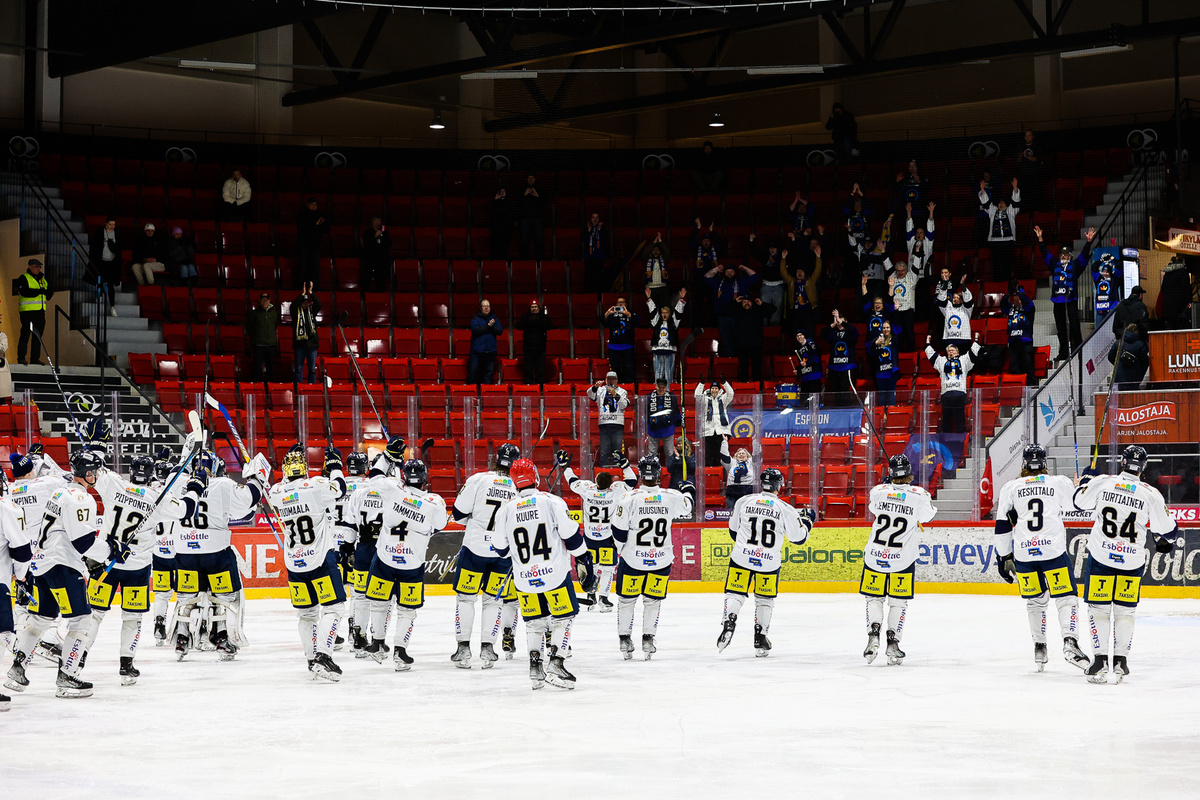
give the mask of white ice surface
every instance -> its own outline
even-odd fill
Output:
[[[753,657],[750,603],[729,650],[715,652],[722,598],[711,594],[674,594],[664,604],[655,659],[623,662],[617,650],[616,614],[583,613],[575,626],[573,669],[579,688],[530,690],[524,655],[486,672],[451,667],[453,599],[433,596],[418,618],[411,651],[417,662],[408,674],[338,653],[346,675],[337,686],[309,682],[297,637],[294,614],[283,600],[250,601],[246,625],[253,644],[232,663],[217,663],[214,653],[194,653],[180,664],[144,630],[137,686],[119,685],[116,655],[119,615],[109,614],[84,672],[97,685],[92,699],[54,699],[53,668],[42,660],[30,671],[31,686],[0,719],[0,798],[308,798],[351,797],[580,798],[905,797],[1197,797],[1200,728],[1200,600],[1147,600],[1140,606],[1129,677],[1122,685],[1094,686],[1060,657],[1056,624],[1051,620],[1051,661],[1043,675],[1034,671],[1024,605],[1017,597],[924,595],[911,602],[903,645],[909,656],[901,667],[865,666],[860,654],[865,642],[862,600],[855,594],[785,594],[778,599],[771,634],[774,650],[767,660]]]

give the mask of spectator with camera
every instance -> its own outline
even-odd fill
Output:
[[[635,330],[639,320],[628,308],[625,297],[619,296],[614,305],[604,312],[601,322],[608,331],[607,347],[610,369],[617,374],[621,382],[633,382],[635,378]]]
[[[588,398],[597,405],[597,419],[599,435],[599,466],[609,466],[615,463],[613,454],[624,453],[625,410],[629,405],[629,398],[626,390],[619,385],[619,375],[610,369],[604,380],[597,381],[586,392]]]

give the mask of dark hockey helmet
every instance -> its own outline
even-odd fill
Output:
[[[362,476],[366,474],[368,466],[367,454],[355,451],[347,455],[345,462],[347,474],[351,476]]]
[[[148,484],[155,476],[155,463],[153,457],[143,454],[134,457],[131,463],[130,472],[130,478],[131,482],[141,485]]]
[[[778,493],[784,485],[784,474],[778,469],[769,467],[763,470],[760,476],[761,489],[765,492]]]
[[[888,464],[889,470],[888,480],[893,482],[897,479],[908,478],[912,477],[912,468],[909,460],[904,454],[898,454],[889,458]]]
[[[214,477],[218,475],[219,464],[223,467],[223,462],[218,458],[214,452],[207,450],[202,450],[196,456],[193,462],[193,468],[202,470]]]
[[[1028,445],[1024,448],[1022,456],[1022,463],[1023,469],[1031,472],[1040,472],[1046,470],[1047,466],[1047,454],[1045,448],[1040,445]]]
[[[521,453],[517,446],[510,443],[504,443],[497,448],[494,460],[496,468],[505,470],[506,471],[510,470],[514,463],[521,458]]]
[[[536,464],[530,459],[521,458],[515,461],[510,468],[510,475],[517,489],[536,488],[540,485],[540,476]]]
[[[74,451],[71,457],[72,470],[75,477],[86,479],[90,474],[95,479],[97,472],[105,466],[104,459],[100,453],[85,448]]]
[[[1148,455],[1146,449],[1138,445],[1129,445],[1122,451],[1120,467],[1121,471],[1134,475],[1140,476],[1144,470],[1148,460]]]
[[[658,485],[660,481],[662,467],[659,459],[657,455],[644,455],[639,461],[638,471],[641,482],[646,485]]]
[[[426,465],[420,459],[409,459],[404,462],[401,470],[403,483],[407,486],[418,489],[423,489],[428,481],[428,471]]]
[[[165,459],[159,459],[154,462],[154,468],[155,476],[158,480],[163,481],[167,480],[174,468],[170,461]]]

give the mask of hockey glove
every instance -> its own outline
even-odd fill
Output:
[[[427,453],[434,445],[436,440],[431,437],[424,440],[421,445],[420,452],[420,456],[421,460],[426,460],[425,458]]]
[[[131,549],[128,544],[121,540],[114,534],[109,534],[107,540],[110,551],[110,560],[116,563],[124,564],[127,559],[132,553]]]
[[[580,584],[584,592],[590,593],[596,589],[597,580],[594,569],[594,563],[593,558],[589,551],[575,557],[575,563],[577,576]]]
[[[817,522],[817,515],[816,511],[810,508],[803,508],[798,510],[798,516],[802,525],[807,525],[810,529]]]
[[[630,466],[630,461],[624,452],[620,451],[614,451],[613,458],[615,463],[618,468],[624,470]]]
[[[689,481],[682,481],[679,486],[679,491],[691,495],[694,499],[696,491],[693,483]]]
[[[405,440],[402,436],[394,435],[389,440],[384,450],[384,454],[388,461],[396,465],[402,464],[405,458]]]
[[[327,447],[325,451],[323,470],[327,475],[336,470],[344,470],[341,450],[335,447]]]
[[[1014,578],[1013,574],[1014,568],[1014,562],[1011,555],[1000,557],[997,561],[997,569],[1001,577],[1008,583],[1013,583]]]
[[[355,544],[348,542],[342,542],[339,546],[339,559],[342,565],[345,576],[348,580],[353,568],[353,560],[355,549]]]
[[[746,478],[748,474],[748,467],[746,462],[739,461],[733,471],[733,476],[736,482],[740,482]]]
[[[34,591],[34,584],[32,575],[27,575],[25,579],[15,583],[16,589],[14,600],[16,604],[23,607],[27,606],[31,603]]]
[[[40,456],[44,454],[44,449],[42,443],[33,443],[30,447],[26,453],[31,457]]]
[[[561,468],[569,467],[571,462],[571,455],[565,450],[559,450],[556,452],[555,461],[556,465]]]
[[[207,487],[208,481],[208,476],[206,471],[202,469],[198,469],[189,479],[186,485],[186,492],[191,493],[195,493],[198,497],[203,495]]]
[[[1170,553],[1174,548],[1173,543],[1165,537],[1157,537],[1156,535],[1154,544],[1156,552],[1165,554],[1166,553]]]

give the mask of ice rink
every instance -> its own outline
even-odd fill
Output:
[[[560,797],[740,798],[750,796],[851,797],[1055,797],[1196,797],[1200,792],[1196,747],[1200,737],[1200,600],[1145,600],[1139,611],[1129,676],[1122,685],[1094,686],[1062,659],[1051,619],[1051,662],[1042,675],[1035,672],[1023,603],[1015,596],[919,595],[910,605],[903,644],[909,656],[902,666],[864,665],[863,604],[857,594],[784,594],[777,600],[769,659],[753,657],[750,604],[729,650],[716,653],[721,596],[677,593],[665,601],[655,659],[624,662],[617,650],[616,614],[583,613],[576,624],[570,669],[579,677],[576,690],[530,689],[524,654],[488,672],[451,667],[453,599],[432,596],[418,619],[411,651],[417,662],[408,674],[337,652],[345,673],[341,684],[313,684],[305,668],[292,611],[285,600],[250,601],[246,627],[253,643],[232,663],[218,663],[214,652],[193,653],[181,664],[143,630],[139,684],[122,688],[117,676],[118,615],[110,613],[82,676],[96,683],[93,699],[54,699],[54,668],[39,659],[30,671],[31,686],[0,718],[0,795],[103,798]]]

